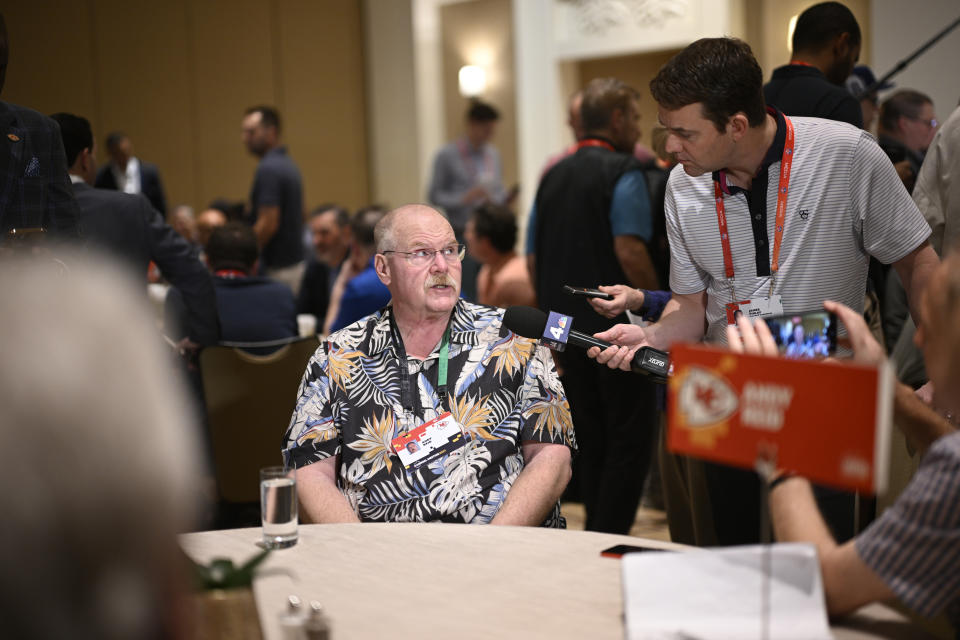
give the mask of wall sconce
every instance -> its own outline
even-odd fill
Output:
[[[486,90],[486,81],[484,69],[478,66],[471,65],[467,65],[460,68],[458,76],[459,82],[459,90],[462,96],[469,98],[481,95]]]

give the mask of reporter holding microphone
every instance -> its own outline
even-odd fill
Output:
[[[649,86],[667,135],[666,150],[679,160],[668,180],[664,208],[671,254],[670,287],[673,294],[660,319],[651,325],[619,324],[595,336],[621,347],[589,351],[598,361],[614,368],[627,368],[636,350],[647,345],[667,352],[675,342],[726,342],[726,327],[737,315],[768,316],[798,313],[819,307],[825,299],[834,299],[857,311],[862,309],[869,257],[893,266],[905,284],[912,314],[916,317],[919,297],[938,260],[927,240],[931,231],[884,154],[868,134],[842,123],[788,116],[764,105],[762,71],[747,43],[733,38],[705,38],[692,43],[663,66]],[[759,541],[760,513],[753,498],[759,490],[754,474],[717,464],[703,464],[690,459],[685,463],[709,495],[706,501],[686,487],[692,507],[688,516],[698,524],[694,544],[747,544]],[[840,538],[853,537],[854,494],[826,490],[817,492],[828,521]]]

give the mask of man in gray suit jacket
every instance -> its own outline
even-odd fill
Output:
[[[91,187],[96,169],[93,150],[93,135],[86,118],[60,112],[51,117],[59,124],[74,192],[79,206],[81,224],[88,247],[108,253],[129,265],[134,276],[145,280],[149,261],[154,261],[168,281],[181,292],[187,311],[187,333],[190,342],[199,345],[215,344],[220,337],[215,295],[210,275],[189,244],[166,223],[162,215],[153,208],[144,196]]]

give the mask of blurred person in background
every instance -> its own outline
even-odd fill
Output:
[[[491,144],[500,116],[499,111],[490,104],[474,99],[467,110],[464,135],[441,148],[435,156],[428,192],[428,202],[436,206],[447,215],[459,243],[463,243],[465,226],[474,209],[487,202],[509,206],[517,192],[516,188],[507,193],[503,185],[501,158],[496,148]],[[468,256],[462,266],[464,296],[472,300],[476,299],[476,279],[480,264]]]
[[[106,253],[128,266],[135,277],[146,280],[149,262],[156,263],[164,277],[182,294],[187,310],[185,332],[179,348],[194,353],[202,345],[215,344],[219,337],[219,324],[211,278],[190,244],[170,227],[144,196],[91,187],[96,170],[92,132],[88,121],[82,117],[66,113],[57,113],[52,116],[59,123],[74,192],[80,208],[80,219],[87,247]]]
[[[390,293],[386,286],[378,277],[375,270],[374,261],[376,250],[374,231],[377,224],[387,213],[375,205],[359,210],[350,220],[350,249],[348,259],[341,268],[331,293],[330,302],[325,319],[323,333],[329,334],[369,315],[387,305],[390,300]]]
[[[912,191],[926,152],[938,128],[938,124],[932,100],[926,95],[910,89],[901,89],[892,94],[881,104],[878,128],[878,143],[894,164],[908,191]]]
[[[562,286],[587,287],[626,282],[649,290],[659,287],[649,248],[653,230],[649,192],[641,163],[632,154],[640,133],[639,92],[616,78],[595,78],[584,88],[581,111],[584,134],[575,152],[560,161],[543,175],[528,221],[528,237],[533,236],[534,285],[539,308],[574,317],[576,330],[590,334],[611,327],[614,323],[593,313],[585,298],[567,295]],[[555,353],[577,431],[580,454],[574,462],[574,479],[585,507],[587,530],[626,534],[634,522],[650,460],[657,419],[655,387],[630,373],[600,369],[581,350],[570,349]]]
[[[294,298],[288,286],[257,274],[259,251],[253,229],[241,222],[231,222],[213,229],[206,247],[206,260],[213,279],[221,328],[221,342],[250,343],[285,339],[298,336]],[[166,300],[166,315],[170,319],[167,324],[177,325],[185,313],[182,297],[176,289],[171,289]],[[275,348],[268,348],[264,352],[272,352]]]
[[[508,195],[502,184],[502,167],[499,152],[490,142],[495,133],[500,114],[492,105],[474,99],[466,114],[465,134],[460,138],[446,145],[436,154],[430,184],[428,198],[431,204],[441,207],[448,217],[458,239],[462,239],[466,223],[475,208],[486,202],[505,204]]]
[[[317,320],[318,327],[322,325],[326,317],[332,291],[339,275],[349,256],[351,242],[350,215],[345,208],[332,204],[322,204],[311,213],[308,223],[312,253],[307,263],[297,302],[297,313],[302,314],[312,314]]]
[[[178,205],[172,209],[167,218],[168,223],[172,228],[192,245],[198,245],[197,228],[197,222],[194,213],[193,208],[187,205]]]
[[[159,172],[155,165],[142,161],[133,154],[133,148],[131,140],[125,133],[117,131],[109,134],[106,139],[106,148],[110,161],[98,170],[94,184],[98,188],[114,190],[134,194],[143,194],[157,211],[165,215],[167,211],[166,202]]]
[[[201,248],[204,248],[208,242],[213,230],[228,223],[228,218],[220,209],[208,208],[200,213],[197,217],[196,222],[196,232],[197,242]]]
[[[242,139],[248,151],[259,159],[250,196],[250,203],[253,226],[261,251],[262,269],[265,275],[288,285],[296,296],[300,287],[305,266],[302,242],[304,210],[301,173],[289,155],[286,146],[281,144],[281,129],[280,116],[275,108],[262,105],[247,109],[242,121]]]
[[[879,110],[878,92],[894,87],[893,83],[885,82],[872,90],[867,91],[877,80],[869,66],[857,64],[845,82],[845,88],[860,102],[863,119],[862,129],[873,132]]]
[[[517,223],[515,214],[505,207],[489,204],[478,207],[467,224],[465,234],[467,249],[483,266],[479,270],[477,281],[477,303],[502,308],[516,305],[534,306],[536,302],[535,295],[524,258],[518,255],[514,249],[517,237]]]
[[[861,45],[861,33],[859,25],[851,10],[839,2],[822,2],[806,9],[798,16],[792,38],[792,55],[789,63],[774,70],[770,81],[762,87],[766,104],[775,107],[788,116],[816,117],[849,123],[859,128],[863,127],[863,118],[859,102],[843,87],[859,57]]]
[[[198,511],[201,482],[197,429],[191,422],[186,399],[157,338],[138,283],[104,258],[78,255],[68,259],[69,269],[55,268],[52,261],[6,259],[0,272],[0,287],[7,303],[0,306],[2,366],[0,370],[0,482],[9,489],[0,494],[4,524],[0,529],[0,610],[4,637],[58,640],[64,638],[119,640],[190,637],[188,621],[183,617],[186,606],[182,556],[175,535],[192,527]]]

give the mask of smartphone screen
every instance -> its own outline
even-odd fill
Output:
[[[837,322],[835,315],[824,310],[799,314],[791,314],[764,318],[781,353],[788,358],[808,358],[825,357],[834,354],[836,350]]]

